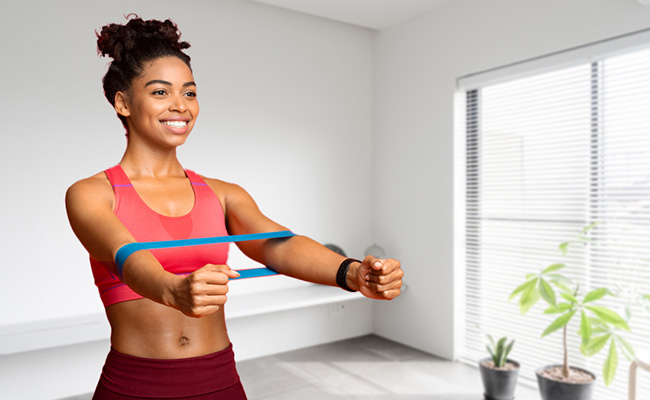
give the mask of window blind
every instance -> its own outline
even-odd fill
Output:
[[[465,282],[461,360],[473,363],[486,356],[484,331],[497,336],[507,336],[516,340],[511,356],[522,364],[520,379],[536,385],[534,370],[540,366],[562,363],[561,330],[542,339],[540,335],[555,317],[541,314],[547,304],[542,300],[524,316],[520,315],[516,301],[508,302],[509,295],[525,278],[526,273],[536,273],[553,262],[567,263],[566,273],[579,284],[583,294],[597,287],[620,284],[620,297],[607,299],[607,305],[623,313],[623,307],[636,293],[650,294],[650,49],[642,49],[541,73],[465,90],[465,169],[464,270]],[[578,321],[569,326],[569,360],[572,365],[588,368],[598,376],[596,399],[627,399],[628,360],[620,353],[616,380],[606,389],[602,382],[602,363],[608,349],[588,359],[579,354]],[[627,337],[637,348],[650,348],[650,315],[638,300],[632,307],[631,332]],[[572,246],[565,258],[559,253],[558,245],[577,236],[581,229],[594,222],[600,222],[591,232],[592,244],[588,246]],[[641,376],[639,398],[650,398],[650,379]]]

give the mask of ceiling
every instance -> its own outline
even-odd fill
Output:
[[[430,10],[452,0],[252,0],[258,2],[338,21],[373,29],[378,30],[385,29]]]

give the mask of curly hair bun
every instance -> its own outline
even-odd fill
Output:
[[[134,14],[130,14],[126,17],[131,19],[124,25],[112,23],[104,26],[100,33],[97,33],[97,39],[98,53],[103,56],[107,56],[113,58],[114,62],[121,63],[125,61],[129,56],[135,52],[151,53],[155,49],[165,48],[169,49],[173,49],[179,52],[190,47],[189,43],[184,41],[180,41],[180,33],[176,24],[169,19],[164,21],[154,20],[144,20]]]

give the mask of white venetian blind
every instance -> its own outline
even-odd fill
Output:
[[[465,305],[461,360],[473,363],[486,356],[484,337],[477,327],[493,334],[517,339],[512,356],[522,364],[520,379],[534,382],[536,367],[562,362],[561,331],[541,340],[540,335],[554,317],[541,314],[546,305],[543,300],[524,316],[520,316],[515,300],[508,304],[509,294],[530,274],[556,262],[568,263],[566,273],[580,284],[582,293],[597,287],[620,284],[625,294],[650,293],[650,49],[637,51],[499,83],[485,85],[465,92],[466,118],[465,124],[466,146],[464,253],[465,263]],[[602,364],[606,351],[594,357],[584,358],[579,351],[578,324],[569,327],[569,360],[572,365],[585,367],[599,375],[596,399],[626,399],[628,361],[619,352],[619,368],[614,382],[607,390],[602,383]],[[650,317],[639,303],[632,308],[632,333],[626,337],[638,348],[650,347]],[[567,258],[560,255],[557,245],[576,236],[582,228],[597,220],[600,224],[590,233],[595,243],[588,247],[572,247]],[[650,398],[650,380],[645,377],[641,383],[639,398]],[[624,297],[608,300],[609,306],[622,312]]]

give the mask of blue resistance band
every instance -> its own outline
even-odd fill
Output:
[[[116,253],[115,260],[119,277],[123,281],[123,266],[129,256],[135,252],[141,250],[146,250],[181,247],[193,246],[222,243],[247,241],[264,239],[285,238],[296,236],[295,234],[289,231],[280,231],[274,232],[225,236],[164,241],[148,242],[139,242],[129,243],[121,247]],[[256,268],[252,269],[236,270],[241,275],[235,279],[239,279],[273,275],[278,273],[267,268]]]

